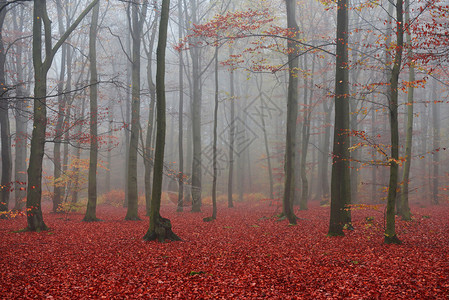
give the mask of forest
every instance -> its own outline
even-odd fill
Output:
[[[449,170],[448,166],[449,88],[449,3],[445,0],[257,0],[253,1],[177,0],[0,0],[0,140],[1,144],[0,227],[0,298],[5,299],[84,299],[89,298],[188,299],[445,299],[449,293]]]

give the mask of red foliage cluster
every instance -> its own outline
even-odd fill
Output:
[[[124,209],[100,205],[98,215],[105,222],[83,223],[81,214],[71,213],[68,220],[56,214],[45,214],[45,219],[52,231],[37,233],[18,233],[12,231],[24,227],[25,217],[10,220],[0,220],[0,299],[29,298],[84,299],[88,298],[201,299],[223,298],[274,299],[443,299],[449,295],[449,267],[448,263],[449,231],[447,220],[449,206],[422,208],[412,207],[415,221],[407,223],[398,220],[397,233],[404,243],[400,245],[383,245],[383,215],[381,211],[362,209],[353,211],[355,231],[347,231],[345,237],[331,238],[326,236],[329,208],[310,205],[310,210],[296,212],[300,219],[297,226],[288,226],[272,217],[275,207],[263,202],[236,203],[238,207],[233,209],[220,207],[218,218],[215,222],[203,222],[202,218],[210,215],[210,207],[205,207],[203,213],[175,213],[175,205],[163,206],[162,215],[171,218],[174,231],[185,241],[170,243],[143,242],[142,238],[148,227],[148,219],[141,214],[142,221],[124,221]]]
[[[423,14],[417,20],[411,24],[410,29],[416,36],[416,40],[413,46],[416,52],[415,59],[425,64],[432,62],[433,63],[447,63],[449,60],[449,53],[448,49],[449,45],[449,28],[447,24],[447,20],[449,17],[449,5],[447,1],[441,0],[432,0],[428,1],[420,0],[418,10],[419,14]]]

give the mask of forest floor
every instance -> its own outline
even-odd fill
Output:
[[[0,220],[0,299],[28,298],[53,299],[119,298],[166,299],[417,299],[448,299],[449,289],[449,205],[421,207],[412,206],[414,220],[410,222],[397,221],[397,233],[403,245],[383,245],[383,205],[377,211],[371,207],[360,208],[352,212],[355,231],[346,231],[346,237],[327,237],[329,209],[312,203],[307,211],[298,211],[297,216],[301,218],[296,226],[288,226],[287,221],[278,222],[274,216],[278,208],[266,202],[244,202],[231,209],[219,205],[218,218],[215,222],[203,222],[203,218],[210,215],[211,206],[203,206],[202,213],[191,213],[187,207],[185,213],[177,213],[173,205],[162,206],[162,215],[171,219],[174,230],[184,241],[163,243],[145,242],[141,239],[148,228],[148,218],[141,214],[142,221],[124,221],[125,209],[108,206],[99,206],[97,215],[104,222],[82,223],[83,213],[57,214],[44,213],[44,218],[51,231],[38,233],[15,232],[26,226],[26,218],[22,216],[7,220]]]

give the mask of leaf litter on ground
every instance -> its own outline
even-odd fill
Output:
[[[211,207],[204,205],[202,213],[177,213],[174,206],[162,206],[162,215],[171,219],[174,230],[184,241],[166,243],[144,242],[142,238],[148,227],[148,217],[141,215],[142,221],[124,221],[124,209],[110,206],[99,206],[97,215],[105,222],[84,223],[82,213],[72,213],[67,220],[55,214],[44,213],[45,221],[52,231],[37,233],[16,231],[25,226],[26,218],[21,216],[8,220],[0,220],[0,299],[49,298],[66,299],[107,298],[185,299],[244,298],[298,299],[445,299],[449,293],[449,205],[413,207],[414,221],[406,222],[397,219],[397,232],[403,245],[383,245],[383,215],[369,210],[353,210],[354,231],[347,230],[344,237],[327,237],[329,208],[311,204],[308,211],[297,211],[298,226],[288,226],[288,221],[278,222],[274,207],[264,203],[246,202],[237,204],[236,208],[219,207],[217,220],[205,223],[201,220],[211,214]]]

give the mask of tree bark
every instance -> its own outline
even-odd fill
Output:
[[[28,96],[25,90],[25,78],[22,66],[23,58],[23,51],[21,43],[17,43],[17,88],[16,93],[18,100],[16,105],[15,114],[16,131],[15,142],[15,172],[14,176],[15,180],[14,186],[15,192],[15,201],[14,210],[21,210],[24,205],[23,201],[26,196],[26,183],[27,179],[26,172],[27,164],[26,166],[27,148],[27,122],[28,124],[27,110],[28,100],[24,100]],[[20,16],[15,15],[15,9],[14,12],[14,23],[15,29],[19,32],[23,32],[24,24],[24,7],[20,6]],[[19,19],[21,23],[17,24],[16,19]]]
[[[348,80],[349,76],[348,71],[348,0],[338,0],[337,7],[337,34],[336,57],[335,99],[335,120],[334,133],[333,158],[331,184],[331,197],[330,220],[328,236],[344,236],[343,227],[348,221],[345,209],[348,209],[347,203],[351,203],[349,158],[350,158],[348,149],[350,145],[349,136],[349,85]]]
[[[98,85],[96,42],[98,31],[98,23],[100,0],[94,7],[92,13],[92,19],[90,28],[89,41],[90,78],[90,154],[88,180],[88,200],[86,212],[83,221],[89,222],[98,221],[100,220],[96,217],[97,195],[97,172],[98,150],[98,120],[97,116],[98,114]]]
[[[146,17],[147,7],[148,1],[144,1],[142,7],[139,8],[140,4],[135,3],[130,4],[132,8],[131,26],[132,48],[132,92],[131,115],[131,132],[128,162],[128,174],[127,178],[128,184],[128,209],[124,220],[141,220],[138,216],[138,197],[137,174],[138,165],[137,164],[137,155],[140,126],[140,54],[143,23]]]
[[[74,175],[72,192],[72,196],[71,203],[77,203],[78,201],[78,195],[80,188],[80,184],[79,179],[80,175],[80,171],[79,164],[80,166],[81,148],[80,142],[79,139],[75,148],[75,154],[74,161],[76,162],[73,166],[73,171],[72,171]],[[82,100],[81,107],[75,115],[75,120],[78,120],[84,116],[85,112],[86,97],[82,97]],[[75,131],[80,135],[83,129],[83,125],[82,122],[78,122],[77,127],[76,125]]]
[[[310,128],[311,122],[310,118],[312,110],[313,90],[314,83],[313,76],[314,71],[315,67],[315,60],[312,63],[312,72],[311,70],[312,77],[310,83],[310,97],[306,91],[304,93],[304,110],[303,114],[304,118],[302,130],[301,157],[301,168],[300,172],[301,178],[301,197],[299,202],[300,210],[307,210],[308,208],[307,204],[308,200],[309,192],[309,187],[306,170],[308,148],[310,137]],[[309,82],[306,78],[304,81],[305,86],[305,90],[308,90],[308,84]],[[305,60],[304,67],[306,70],[307,66],[306,59]]]
[[[192,63],[193,99],[192,102],[192,126],[193,150],[192,173],[192,185],[191,189],[192,195],[192,212],[200,212],[202,204],[201,202],[202,184],[202,171],[201,126],[201,90],[200,86],[201,78],[199,49],[195,47],[191,47],[190,52]],[[197,23],[197,11],[196,0],[192,0],[192,17],[191,21],[195,24]]]
[[[229,128],[229,153],[228,188],[227,190],[228,194],[228,207],[230,208],[234,207],[233,200],[233,191],[234,169],[234,153],[235,123],[234,125],[235,119],[235,101],[234,78],[234,72],[232,69],[230,72],[230,112],[230,122],[231,126]]]
[[[329,198],[330,194],[329,187],[329,177],[328,170],[329,152],[331,132],[331,120],[332,104],[327,105],[324,101],[323,103],[323,107],[325,114],[325,133],[323,137],[322,146],[323,144],[323,149],[321,153],[321,157],[320,162],[321,162],[320,175],[321,189],[320,204],[329,204]]]
[[[34,116],[28,172],[27,201],[27,230],[32,231],[39,231],[48,229],[43,219],[41,207],[42,183],[42,165],[44,153],[46,127],[47,123],[46,100],[46,93],[47,73],[50,68],[55,54],[69,36],[82,20],[99,0],[94,0],[78,17],[75,21],[64,33],[52,48],[51,23],[47,15],[46,0],[35,0],[33,12],[33,58],[35,86],[34,89]],[[45,61],[42,57],[42,23],[44,27]]]
[[[143,239],[147,241],[157,240],[163,243],[166,239],[176,241],[181,239],[177,235],[173,233],[171,223],[168,219],[161,217],[160,210],[162,187],[165,140],[166,121],[165,78],[165,54],[167,35],[167,31],[169,15],[169,0],[162,0],[162,6],[160,20],[158,45],[157,48],[157,65],[156,78],[157,100],[157,130],[155,156],[153,184],[150,213],[150,223],[149,228]]]
[[[296,224],[296,217],[293,211],[293,205],[292,190],[294,183],[295,174],[294,169],[295,155],[296,123],[298,111],[298,44],[293,41],[288,41],[287,44],[288,49],[289,73],[287,107],[287,124],[286,137],[285,168],[285,180],[283,202],[283,210],[290,224]],[[290,0],[286,0],[287,26],[289,30],[293,32],[295,39],[299,39],[299,29],[296,20],[296,1]]]
[[[432,106],[433,132],[433,164],[432,200],[432,204],[439,205],[438,187],[439,189],[439,171],[440,157],[439,153],[440,149],[440,108],[437,99],[437,93],[436,89],[437,87],[435,79],[434,81],[432,91],[432,98],[433,102]]]
[[[218,171],[217,168],[217,130],[219,97],[219,87],[218,64],[218,46],[215,46],[215,77],[215,86],[214,109],[213,133],[213,169],[212,192],[212,200],[213,210],[211,218],[204,218],[203,221],[211,221],[216,219],[217,211],[217,201],[216,196]]]
[[[61,151],[61,143],[63,138],[64,132],[63,126],[65,117],[65,98],[63,94],[66,63],[67,57],[67,46],[65,43],[62,47],[59,81],[57,85],[58,101],[58,109],[57,120],[54,133],[53,158],[54,165],[53,192],[53,213],[57,213],[59,207],[62,202],[62,195],[61,176],[62,172]],[[59,34],[62,35],[65,30],[63,22],[62,9],[62,4],[60,0],[56,1],[58,20]]]
[[[409,81],[412,85],[408,86],[407,101],[407,118],[405,159],[403,172],[402,183],[403,183],[402,188],[401,197],[399,204],[398,211],[403,220],[409,221],[411,220],[411,216],[409,204],[409,179],[410,175],[412,147],[413,135],[414,102],[414,90],[413,83],[415,80],[415,74],[414,63],[412,60],[411,37],[409,31],[406,35],[407,43],[409,46],[408,54],[410,62],[409,73]],[[408,25],[410,21],[410,13],[409,0],[405,0],[405,5],[406,9],[405,16],[405,21]]]
[[[149,115],[148,119],[146,137],[144,155],[144,165],[145,169],[144,176],[145,196],[146,208],[146,215],[149,216],[150,214],[151,198],[152,189],[151,174],[153,170],[153,152],[153,140],[154,120],[156,100],[156,89],[155,85],[153,81],[152,63],[153,51],[154,43],[157,31],[157,17],[156,17],[153,29],[151,35],[148,48],[149,49],[145,48],[148,63],[147,66],[147,80],[150,92],[150,100]]]
[[[397,244],[401,242],[396,235],[395,228],[395,206],[398,184],[398,170],[399,148],[398,117],[398,83],[402,60],[403,42],[404,29],[403,28],[403,0],[397,0],[396,5],[396,18],[397,30],[396,34],[397,38],[396,49],[390,81],[389,104],[390,125],[391,135],[391,156],[389,164],[390,166],[390,175],[387,200],[386,222],[385,237],[384,242],[388,244]]]
[[[178,183],[178,192],[177,211],[182,213],[183,209],[184,187],[184,158],[183,135],[183,129],[184,99],[184,94],[183,59],[183,53],[181,50],[179,53],[178,77],[179,79],[179,103],[178,138],[178,158],[179,162]],[[179,20],[178,33],[178,37],[181,41],[183,34],[183,14],[182,9],[181,0],[178,0],[178,16]]]
[[[0,119],[1,151],[2,173],[0,191],[0,212],[9,210],[9,201],[12,188],[12,168],[11,145],[10,127],[9,118],[9,109],[5,73],[6,54],[3,43],[3,27],[6,14],[6,9],[2,9],[0,12],[0,87]],[[0,6],[7,5],[5,0],[0,1]]]

